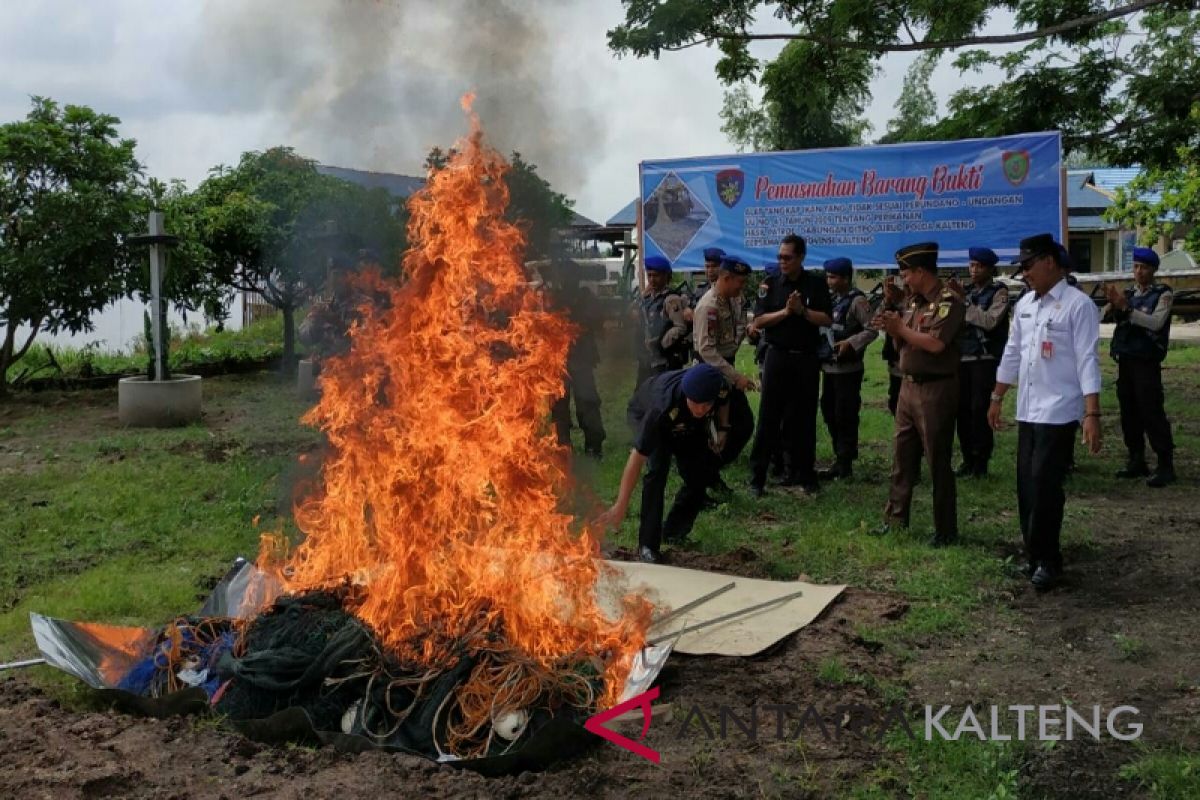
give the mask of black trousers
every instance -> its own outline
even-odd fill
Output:
[[[673,539],[685,537],[691,530],[703,506],[707,487],[715,480],[717,462],[709,448],[707,436],[693,435],[682,439],[666,439],[649,458],[642,484],[639,536],[639,546],[649,547],[656,552],[660,549],[663,537]],[[665,492],[673,460],[684,483],[677,494],[664,522]]]
[[[1060,538],[1065,501],[1064,485],[1078,423],[1049,424],[1018,422],[1017,484],[1020,525],[1026,552],[1031,562],[1044,565],[1051,569],[1062,569]]]
[[[1161,364],[1154,360],[1122,356],[1118,363],[1117,393],[1120,410],[1120,419],[1124,442],[1131,457],[1144,458],[1145,443],[1144,438],[1148,438],[1151,448],[1160,459],[1172,456],[1174,447],[1171,428],[1164,409],[1164,396],[1161,373]]]
[[[577,422],[584,433],[585,449],[592,452],[599,452],[606,437],[601,414],[601,400],[596,386],[593,366],[567,363],[568,375],[564,385],[564,395],[552,405],[551,414],[555,424],[558,442],[564,445],[570,445],[571,415],[570,400],[574,399]]]
[[[757,485],[764,485],[773,452],[780,438],[790,474],[802,481],[815,481],[816,418],[818,405],[820,374],[820,364],[815,355],[793,353],[771,346],[767,350],[763,366],[762,393],[757,427],[750,457],[751,479]]]
[[[957,431],[959,443],[965,464],[977,470],[985,470],[994,448],[994,435],[987,419],[990,397],[994,389],[998,362],[991,358],[961,362],[959,373],[960,389],[957,419]]]
[[[829,432],[835,456],[839,464],[853,462],[858,456],[859,431],[861,404],[861,389],[864,376],[864,369],[853,372],[843,373],[823,372],[823,389],[820,402],[823,419]]]
[[[723,468],[738,458],[753,435],[755,421],[746,394],[734,388],[730,393],[729,402],[729,421],[730,429],[726,438],[726,444],[719,457],[719,467]]]

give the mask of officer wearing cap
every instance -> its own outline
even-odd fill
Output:
[[[999,258],[992,249],[981,247],[973,247],[968,250],[970,286],[964,289],[954,280],[947,285],[966,303],[966,329],[961,344],[962,357],[957,430],[963,461],[956,474],[960,477],[982,477],[987,475],[989,462],[994,446],[994,436],[986,418],[999,359],[1003,353],[1008,331],[1009,296],[1007,288],[994,279]]]
[[[817,352],[821,341],[820,327],[831,324],[829,291],[823,276],[804,269],[806,242],[801,236],[790,234],[782,239],[778,251],[780,278],[765,277],[759,289],[752,328],[762,331],[767,343],[758,423],[750,458],[751,469],[750,490],[755,497],[762,497],[772,454],[778,444],[784,449],[788,472],[780,484],[800,487],[809,494],[818,490],[815,466],[816,428],[820,375],[820,363]]]
[[[731,387],[729,429],[717,432],[721,446],[720,466],[724,467],[737,458],[753,433],[754,419],[745,392],[757,387],[753,379],[738,372],[735,367],[736,353],[747,331],[747,315],[743,300],[743,292],[751,270],[749,264],[740,258],[728,256],[722,259],[715,282],[696,307],[694,318],[694,348],[700,361],[717,368]]]
[[[690,294],[691,305],[694,310],[698,306],[700,301],[708,291],[718,280],[721,264],[725,256],[725,251],[720,248],[713,247],[703,250],[705,275],[704,279],[696,281]]]
[[[823,330],[824,338],[820,352],[823,377],[823,390],[821,398],[821,411],[833,445],[835,464],[817,475],[822,479],[851,478],[853,473],[853,463],[858,457],[859,419],[861,407],[861,388],[864,374],[863,351],[879,335],[871,326],[872,312],[869,301],[864,293],[853,286],[853,265],[849,258],[834,258],[824,262],[827,284],[832,298],[831,325]]]
[[[649,376],[686,366],[689,356],[688,320],[685,313],[689,307],[689,300],[678,290],[670,286],[672,272],[670,262],[662,256],[648,256],[645,260],[647,285],[639,304],[644,346],[639,354],[639,367],[637,381],[639,387]]]
[[[761,331],[752,326],[748,329],[747,336],[748,340],[755,346],[754,360],[757,368],[760,385],[762,380],[767,344],[766,338]],[[786,474],[786,465],[783,447],[777,438],[776,445],[772,451],[770,472],[772,477],[776,479],[782,479]],[[763,267],[764,277],[779,280],[781,274],[778,260],[772,260],[765,263]]]
[[[615,527],[625,518],[633,491],[645,464],[647,468],[643,478],[639,533],[639,556],[642,561],[656,563],[661,561],[661,540],[676,541],[686,538],[703,506],[706,488],[711,485],[716,466],[712,431],[728,425],[729,386],[718,369],[708,364],[698,364],[684,370],[674,370],[655,376],[640,386],[628,407],[629,420],[635,431],[634,445],[624,469],[615,503],[595,521],[598,526],[607,529]],[[673,458],[683,483],[664,521],[662,507]]]
[[[1061,576],[1063,564],[1059,542],[1065,501],[1064,486],[1073,441],[1082,417],[1083,438],[1093,454],[1100,452],[1101,440],[1099,392],[1101,381],[1097,350],[1099,335],[1099,311],[1088,296],[1067,282],[1062,248],[1049,233],[1021,239],[1018,259],[1030,290],[1015,306],[1009,336],[999,367],[987,417],[994,430],[999,428],[1005,394],[1014,383],[1019,384],[1017,404],[1018,436],[1017,470],[1019,523],[1029,561],[1024,570],[1037,590],[1053,588]]]
[[[883,309],[872,322],[892,339],[899,354],[899,368],[904,375],[895,416],[894,458],[889,499],[884,512],[885,524],[876,532],[885,533],[894,525],[908,527],[913,489],[919,478],[921,455],[928,461],[933,488],[934,524],[933,546],[944,546],[957,540],[956,482],[952,462],[954,426],[958,405],[960,353],[958,341],[964,324],[965,306],[937,276],[938,244],[932,241],[908,246],[895,253],[899,269],[911,293],[905,312]]]
[[[1117,323],[1109,352],[1118,365],[1117,393],[1123,437],[1128,454],[1127,463],[1117,474],[1120,479],[1150,476],[1147,485],[1158,489],[1177,481],[1172,458],[1174,446],[1170,423],[1165,413],[1161,369],[1169,344],[1172,292],[1170,287],[1154,280],[1160,262],[1157,254],[1151,248],[1136,247],[1133,254],[1134,285],[1121,292],[1113,284],[1105,287],[1108,300],[1104,315]],[[1145,461],[1145,441],[1147,437],[1157,458],[1157,466],[1152,476]]]

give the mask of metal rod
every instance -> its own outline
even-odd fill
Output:
[[[736,582],[731,582],[719,588],[669,612],[659,619],[653,621],[650,627],[653,628],[679,616],[700,606],[732,589],[736,586]]]
[[[747,615],[771,606],[783,603],[802,596],[803,591],[798,591],[791,594],[723,615],[713,619],[688,626],[673,633],[662,635],[649,640],[648,644],[655,645],[667,640],[679,637],[724,622]]]
[[[45,658],[37,658],[6,663],[0,663],[0,672],[13,669],[19,669],[48,663]]]

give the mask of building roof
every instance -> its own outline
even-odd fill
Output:
[[[637,205],[640,199],[636,197],[608,220],[605,225],[612,227],[632,227],[636,226]]]
[[[376,172],[319,164],[316,168],[319,173],[332,176],[370,189],[383,188],[392,196],[398,199],[406,199],[425,185],[425,178],[390,173]]]
[[[1097,215],[1114,204],[1111,194],[1098,189],[1093,180],[1093,170],[1072,170],[1067,172],[1067,204],[1070,215],[1083,214]]]
[[[1139,166],[1125,168],[1099,168],[1091,170],[1093,182],[1098,189],[1114,197],[1118,189],[1124,188],[1143,172]],[[1157,203],[1161,198],[1161,193],[1157,191],[1140,194],[1138,199],[1151,203]]]
[[[572,210],[572,218],[569,227],[574,228],[597,228],[601,227],[598,223],[580,214],[576,211]]]

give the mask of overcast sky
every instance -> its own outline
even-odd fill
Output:
[[[139,156],[153,177],[185,179],[193,187],[214,164],[235,162],[241,152],[285,143],[326,164],[419,175],[429,146],[449,144],[466,129],[457,97],[476,88],[485,126],[499,147],[520,149],[587,216],[603,222],[635,196],[639,160],[732,152],[718,119],[724,89],[714,77],[715,49],[700,47],[654,59],[617,59],[607,50],[605,33],[623,18],[620,0],[175,0],[103,0],[5,0],[0,6],[0,120],[24,117],[31,94],[87,105],[122,118],[121,134],[137,139]],[[868,115],[878,137],[886,130],[911,55],[885,60]],[[963,82],[945,58],[934,78],[934,90],[943,99]],[[770,57],[780,46],[763,45],[755,55]]]

